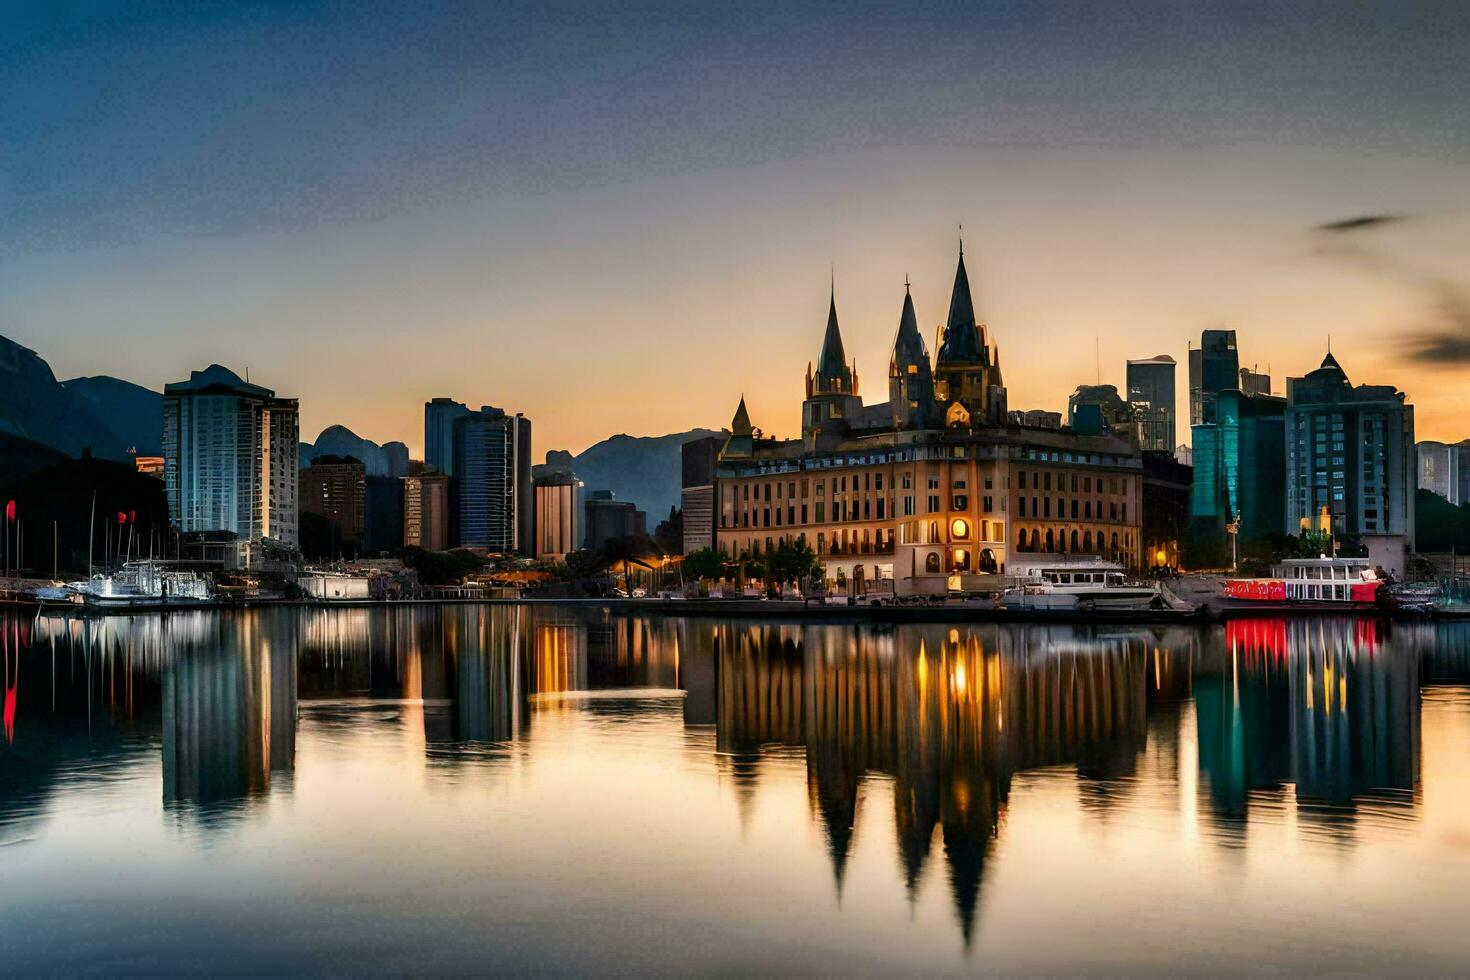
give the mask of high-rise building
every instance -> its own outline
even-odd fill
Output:
[[[719,452],[724,440],[720,435],[689,440],[681,446],[681,468],[682,474],[681,507],[683,526],[683,554],[714,547],[714,484]],[[932,392],[928,401],[933,402]]]
[[[1162,354],[1152,358],[1126,361],[1126,379],[1128,398],[1140,427],[1140,448],[1145,451],[1172,452],[1176,445],[1176,396],[1175,381],[1176,363],[1172,357]]]
[[[1233,388],[1215,392],[1212,407],[1213,421],[1192,426],[1192,487],[1190,507],[1191,535],[1196,545],[1195,564],[1219,564],[1229,560],[1231,546],[1227,536],[1230,526],[1236,529],[1236,545],[1241,555],[1262,553],[1273,535],[1281,533],[1285,510],[1285,399],[1268,396],[1249,396]]]
[[[402,478],[403,509],[403,545],[431,551],[443,551],[450,547],[451,494],[449,477],[421,464],[417,465],[410,463],[410,474]]]
[[[425,403],[425,463],[440,473],[454,476],[454,422],[471,413],[464,404],[445,397],[439,397]]]
[[[164,476],[172,523],[181,533],[228,532],[248,546],[266,539],[288,550],[298,547],[297,481],[299,434],[298,401],[277,397],[272,390],[248,383],[224,367],[213,365],[203,371],[192,372],[189,380],[165,385],[163,407]]]
[[[1232,330],[1211,329],[1203,331],[1201,347],[1189,351],[1190,414],[1191,426],[1215,421],[1214,407],[1216,395],[1223,391],[1237,389],[1240,384],[1240,372],[1236,333]]]
[[[1287,379],[1286,458],[1287,513],[1284,531],[1293,534],[1321,515],[1324,508],[1331,517],[1334,536],[1399,535],[1413,542],[1416,471],[1413,406],[1406,403],[1406,394],[1388,385],[1352,385],[1335,357],[1329,351],[1319,367],[1302,378]]]
[[[460,546],[484,548],[492,552],[515,553],[530,556],[534,550],[534,504],[531,492],[531,422],[522,415],[509,415],[499,408],[487,406],[454,420],[454,474],[458,493],[459,541]]]
[[[299,505],[301,512],[315,514],[327,519],[342,542],[345,552],[355,555],[360,554],[363,546],[366,527],[366,466],[356,458],[325,455],[315,457],[310,464],[299,471]]]
[[[536,528],[534,557],[550,561],[565,561],[566,555],[581,548],[583,516],[582,482],[569,474],[554,474],[537,479],[534,486]]]

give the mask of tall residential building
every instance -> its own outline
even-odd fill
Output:
[[[454,476],[454,424],[456,420],[470,414],[470,410],[463,404],[441,396],[425,403],[425,452],[424,463],[445,475]]]
[[[331,524],[348,552],[358,555],[363,547],[366,527],[366,496],[367,480],[365,464],[353,457],[325,455],[315,457],[310,464],[299,471],[299,506],[302,513],[311,513],[326,518]]]
[[[1392,386],[1351,385],[1341,366],[1329,351],[1319,368],[1303,377],[1288,379],[1286,488],[1287,498],[1286,533],[1293,533],[1328,509],[1336,538],[1364,535],[1401,535],[1412,543],[1414,530],[1414,492],[1416,485],[1413,406],[1406,403],[1406,395]]]
[[[719,452],[724,440],[720,435],[689,440],[681,446],[681,469],[682,473],[681,508],[683,527],[683,553],[687,555],[695,551],[712,548],[714,544],[714,488]],[[908,402],[901,387],[899,405]],[[933,402],[932,391],[928,397]]]
[[[1417,488],[1435,493],[1453,504],[1460,504],[1470,501],[1470,439],[1453,444],[1431,441],[1422,441],[1416,444],[1417,476]]]
[[[569,553],[580,549],[583,532],[582,483],[573,476],[565,474],[555,474],[537,480],[533,489],[535,501],[535,558],[551,561],[563,561]]]
[[[952,587],[982,587],[965,579],[1057,555],[1108,556],[1135,568],[1142,566],[1140,527],[1142,464],[1138,446],[1105,430],[1089,435],[1065,428],[1026,426],[1027,413],[1008,411],[996,348],[975,316],[966,269],[961,255],[935,365],[933,403],[926,405],[925,349],[913,340],[914,300],[906,289],[890,366],[889,403],[865,405],[858,399],[855,372],[845,365],[835,302],[830,302],[817,372],[809,372],[802,439],[781,440],[757,435],[743,399],[735,414],[715,471],[716,548],[729,557],[765,553],[783,543],[802,541],[813,548],[827,583],[856,589],[887,581],[901,594],[944,594]]]
[[[534,548],[534,504],[531,492],[531,422],[522,415],[509,415],[500,409],[488,406],[454,420],[454,472],[458,493],[458,533],[460,546],[484,548],[492,552],[532,555]]]
[[[298,546],[297,481],[299,436],[298,401],[277,397],[272,390],[248,383],[224,367],[213,365],[203,371],[192,372],[189,380],[165,385],[163,408],[164,477],[172,525],[182,533],[229,532],[242,542],[257,543],[266,538],[288,550]]]
[[[1145,451],[1172,452],[1175,446],[1176,390],[1175,386],[1176,362],[1172,357],[1162,354],[1152,358],[1126,361],[1126,382],[1128,399],[1140,424],[1140,448]]]
[[[1272,536],[1281,533],[1285,510],[1285,399],[1268,396],[1248,396],[1233,388],[1214,393],[1213,421],[1192,426],[1192,487],[1190,507],[1191,535],[1197,543],[1196,564],[1216,564],[1228,560],[1231,551],[1226,529],[1235,523],[1240,554],[1257,553],[1268,547]]]
[[[1232,330],[1211,329],[1203,331],[1201,347],[1189,350],[1190,426],[1215,422],[1214,403],[1219,392],[1236,389],[1240,384],[1240,372],[1236,333]]]
[[[431,551],[442,551],[450,548],[450,478],[429,468],[410,463],[410,474],[402,478],[403,545]]]

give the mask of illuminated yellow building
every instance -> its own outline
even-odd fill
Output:
[[[930,363],[907,287],[889,370],[889,401],[865,406],[855,369],[846,363],[833,295],[816,370],[808,366],[801,439],[779,440],[762,436],[753,426],[742,398],[717,470],[718,548],[730,557],[767,551],[784,541],[804,540],[819,556],[829,582],[863,583],[892,578],[899,593],[939,593],[952,586],[981,587],[975,575],[1004,574],[1012,561],[1048,554],[1101,556],[1134,568],[1142,567],[1140,524],[1142,462],[1137,444],[1107,431],[1096,435],[1024,424],[1024,413],[1008,411],[997,349],[975,316],[962,253],[935,364]]]

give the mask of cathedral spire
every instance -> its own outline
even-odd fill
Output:
[[[960,248],[948,316],[938,357],[943,360],[978,361],[983,357],[976,323],[971,291],[963,254],[963,242],[961,238]]]
[[[829,310],[824,337],[816,368],[816,378],[819,390],[850,392],[854,389],[852,372],[848,366],[835,306],[835,279],[829,299]]]
[[[738,407],[731,424],[732,434],[736,436],[748,436],[752,434],[753,430],[749,417],[744,398],[742,394]]]

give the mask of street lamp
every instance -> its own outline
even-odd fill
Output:
[[[1232,548],[1232,571],[1238,573],[1238,536],[1240,529],[1240,522],[1238,517],[1229,522],[1226,526],[1227,533],[1231,536]]]

